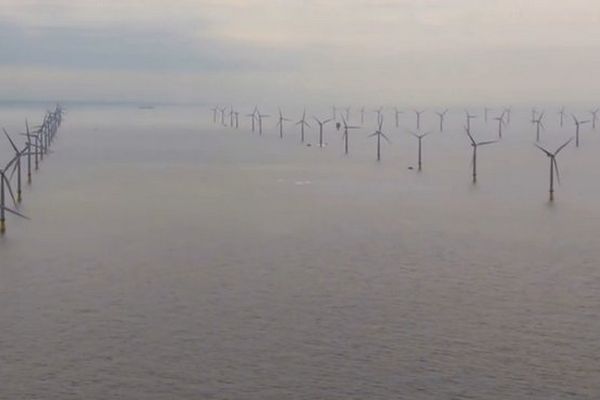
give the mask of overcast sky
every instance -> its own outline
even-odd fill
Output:
[[[475,103],[600,101],[600,0],[271,0],[0,0],[0,99],[173,101],[177,102],[290,103],[317,102],[324,104],[454,104]]]

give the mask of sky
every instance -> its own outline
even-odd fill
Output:
[[[411,105],[495,103],[600,102],[600,0],[379,0],[0,0],[0,100],[49,100],[289,104],[288,103]]]

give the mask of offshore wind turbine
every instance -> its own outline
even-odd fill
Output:
[[[11,173],[11,178],[15,171],[17,172],[17,202],[21,204],[22,198],[22,188],[21,159],[27,148],[20,150],[18,148],[6,130],[6,129],[2,128],[5,135],[8,139],[15,153],[13,160],[8,164],[9,166],[13,165],[13,169]]]
[[[42,124],[35,126],[36,132],[35,130],[37,141],[38,147],[39,161],[43,161],[45,152],[47,152],[46,141],[47,133],[46,135],[47,127],[47,120],[45,116]],[[38,157],[36,157],[36,171],[38,168]]]
[[[364,105],[363,108],[362,106],[360,110],[361,116],[361,125],[364,125],[365,109]]]
[[[549,192],[549,198],[550,202],[554,201],[554,176],[556,172],[556,178],[558,183],[560,183],[560,174],[557,162],[556,157],[560,151],[566,147],[574,138],[570,138],[569,140],[562,145],[553,153],[540,146],[536,143],[535,146],[545,153],[550,160],[550,168],[549,175],[550,173]]]
[[[399,126],[399,115],[403,113],[404,112],[400,110],[396,107],[394,108],[395,116],[395,125],[397,129]]]
[[[445,111],[439,112],[435,111],[439,118],[439,131],[442,132],[443,132],[444,128],[444,125],[445,117],[448,111],[448,109],[443,110]]]
[[[337,108],[334,104],[332,107],[332,118],[330,119],[335,120],[337,119]]]
[[[512,109],[512,107],[505,107],[503,111],[505,112],[506,118],[506,124],[510,125],[511,121]]]
[[[418,139],[418,171],[422,171],[422,139],[430,134],[432,132],[426,132],[428,133],[421,134],[414,132],[410,131],[411,135]]]
[[[227,107],[224,107],[219,110],[221,115],[221,124],[222,126],[226,126],[225,116],[226,108]]]
[[[503,111],[501,115],[499,117],[495,117],[494,120],[498,121],[498,138],[501,139],[502,137],[502,133],[503,133],[502,129],[505,124],[504,115],[505,117],[505,111]]]
[[[284,122],[288,121],[292,121],[291,120],[283,116],[281,109],[279,107],[279,119],[277,125],[278,127],[279,125],[280,137],[282,140],[283,138],[283,136]]]
[[[32,145],[35,149],[34,154],[35,168],[36,172],[39,168],[39,164],[40,158],[42,155],[41,149],[42,147],[42,141],[41,137],[42,133],[42,129],[43,128],[39,127],[34,131],[34,134],[29,133],[29,136],[34,138],[36,143]],[[29,128],[28,125],[27,128]],[[27,134],[24,135],[27,136]]]
[[[531,111],[531,123],[534,124],[536,123],[537,114],[537,110],[534,106]]]
[[[217,123],[217,114],[219,110],[219,106],[217,105],[212,108],[211,107],[211,111],[213,111],[213,123]]]
[[[229,126],[232,127],[234,127],[234,116],[235,112],[232,105],[230,105],[229,116],[230,122]]]
[[[470,140],[473,151],[472,154],[472,181],[474,185],[477,181],[477,147],[492,144],[498,142],[495,140],[476,142],[471,134],[469,128],[465,127],[466,134]]]
[[[343,121],[343,125],[344,129],[343,134],[344,143],[345,155],[349,155],[349,130],[354,129],[358,129],[361,127],[355,126],[349,126],[347,123],[346,119],[342,116]]]
[[[421,115],[426,111],[424,110],[413,110],[416,116],[416,129],[419,130],[420,130]]]
[[[271,116],[270,115],[262,114],[257,109],[256,112],[258,121],[259,135],[262,135],[262,122],[263,118],[267,118]]]
[[[349,106],[344,109],[345,111],[345,116],[346,114],[345,119],[348,121],[350,121],[350,113],[351,107]]]
[[[560,116],[560,127],[562,128],[564,124],[564,118],[566,114],[566,110],[564,106],[562,106],[558,113]]]
[[[302,117],[297,123],[296,121],[296,125],[300,125],[301,135],[301,143],[304,143],[305,139],[305,126],[309,127],[310,128],[311,127],[309,123],[307,122],[306,121],[306,109],[304,109],[302,116]]]
[[[378,121],[378,129],[374,132],[368,136],[371,137],[376,136],[377,138],[377,161],[381,161],[381,140],[382,136],[388,143],[392,143],[391,142],[387,136],[382,132],[383,122],[383,117],[380,117]]]
[[[477,116],[473,114],[469,114],[471,113],[467,110],[465,110],[466,122],[467,129],[469,129],[470,131],[471,125],[471,119],[473,119],[477,118]]]
[[[27,153],[27,172],[28,184],[32,184],[32,158],[31,160],[32,153],[32,149],[36,146],[31,142],[31,138],[32,136],[29,129],[28,120],[26,119],[25,123],[26,127],[26,131],[24,135],[27,137],[26,147]],[[36,149],[36,157],[37,155],[37,147]]]
[[[256,115],[258,111],[257,107],[255,105],[255,107],[251,114],[247,114],[246,116],[251,118],[251,126],[252,132],[255,132],[255,124],[257,117]]]
[[[543,122],[542,122],[545,112],[542,111],[539,115],[537,119],[532,121],[535,125],[536,123],[536,141],[539,142],[540,140],[540,132],[544,127]]]
[[[11,187],[10,182],[6,175],[7,170],[9,169],[11,164],[15,162],[14,157],[4,169],[0,169],[0,234],[4,234],[6,231],[6,213],[10,213],[23,218],[28,219],[28,217],[13,209],[9,208],[6,204],[6,193],[7,191],[13,201],[13,205],[17,208],[17,202]]]
[[[576,137],[575,135],[576,141],[576,147],[579,147],[579,137],[580,129],[581,125],[583,125],[590,122],[589,120],[580,121],[574,114],[571,114],[572,118],[576,127]]]
[[[379,121],[382,117],[383,108],[381,107],[375,110],[372,111],[377,114],[377,121]]]
[[[487,125],[488,120],[488,116],[489,114],[490,108],[486,107],[484,107],[484,121]]]
[[[596,108],[597,109],[591,110],[589,111],[592,117],[592,127],[595,131],[596,127],[596,123],[598,119],[598,113],[600,110],[600,109]]]
[[[323,128],[325,124],[333,120],[332,118],[327,119],[322,121],[317,118],[313,116],[313,119],[318,123],[319,127],[319,146],[322,147],[323,147]]]

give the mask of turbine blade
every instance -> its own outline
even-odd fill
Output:
[[[14,210],[7,207],[2,207],[3,210],[7,212],[15,215],[19,217],[23,218],[27,220],[30,220],[30,218],[17,211]]]
[[[535,146],[542,151],[549,157],[551,157],[554,155],[551,153],[547,150],[540,146],[536,143],[534,143],[534,147]]]
[[[476,146],[477,144],[474,139],[470,133],[468,128],[465,127],[466,134],[467,134],[472,144],[472,145]]]
[[[10,142],[11,145],[15,151],[16,152],[18,153],[18,149],[17,147],[10,136],[5,129],[6,128],[2,128],[3,131],[6,136]]]
[[[13,165],[9,178],[9,180],[12,180],[17,169],[19,165],[19,163],[17,162],[16,161]],[[18,160],[19,156],[20,158],[20,155],[16,157],[15,156],[15,160],[19,161]]]
[[[569,140],[562,145],[555,151],[554,156],[555,156],[569,144],[573,139],[574,138],[570,138]]]
[[[3,172],[0,179],[3,179],[7,188],[9,194],[12,199],[14,206],[17,207],[17,202],[12,189],[10,182],[6,177],[4,173]]]

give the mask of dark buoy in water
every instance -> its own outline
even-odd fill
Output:
[[[414,167],[413,166],[409,166],[408,169],[410,170],[414,170]]]

